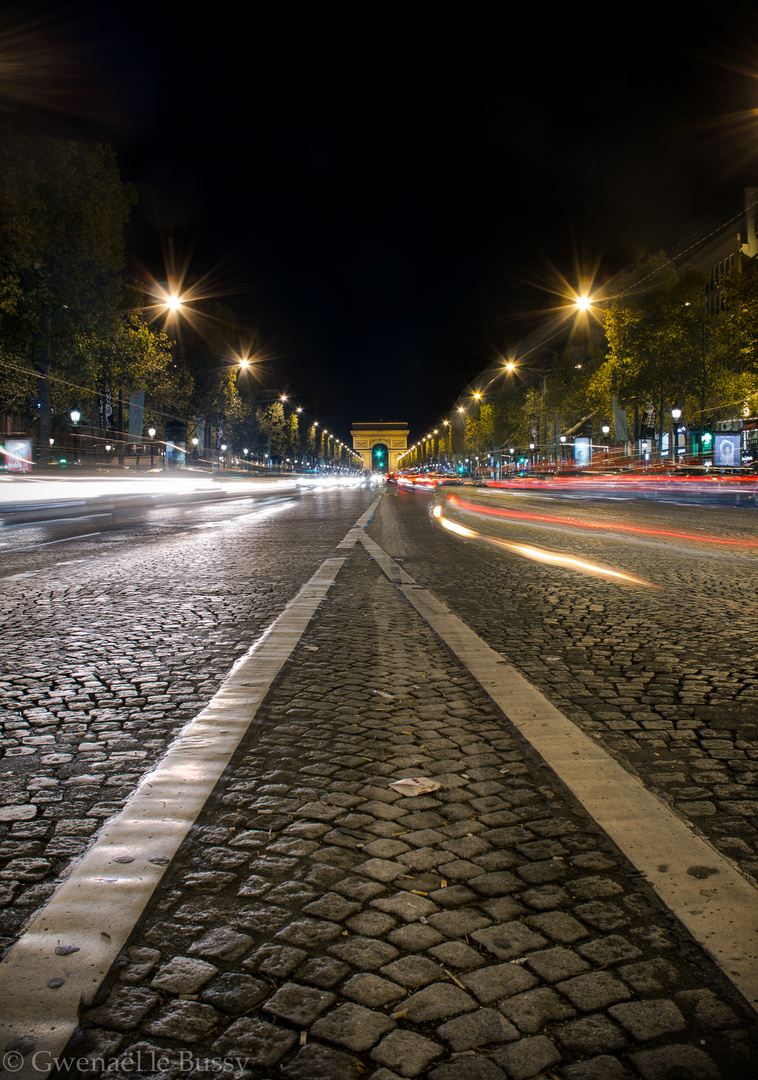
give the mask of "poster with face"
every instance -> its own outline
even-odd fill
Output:
[[[590,464],[591,460],[591,452],[590,439],[587,437],[578,437],[574,439],[574,458],[576,466],[584,466]]]
[[[714,466],[719,467],[738,467],[741,463],[741,456],[740,451],[741,437],[740,433],[715,433],[714,438]]]

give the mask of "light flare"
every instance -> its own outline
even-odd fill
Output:
[[[688,533],[674,530],[655,529],[619,523],[582,520],[553,515],[540,514],[502,508],[488,507],[470,503],[456,496],[448,496],[448,501],[466,512],[478,515],[564,525],[575,528],[604,531],[618,531],[650,536],[656,536],[732,546],[758,547],[758,541],[737,539]]]
[[[227,480],[205,477],[164,477],[150,476],[137,479],[77,480],[29,480],[5,478],[0,481],[0,507],[46,504],[60,506],[98,498],[111,498],[143,496],[153,498],[170,495],[185,495],[202,492],[247,495],[263,491],[276,493],[297,488],[297,478],[281,478],[267,477],[244,479],[231,478]]]
[[[478,538],[487,539],[486,537],[440,515],[439,519],[442,526],[449,531],[468,538]]]
[[[470,539],[477,539],[515,553],[534,561],[549,565],[556,565],[610,579],[653,588],[658,586],[631,575],[578,558],[524,544],[512,543],[489,536],[484,533],[467,528],[445,517],[439,504],[433,509],[432,514],[442,527],[455,534]]]

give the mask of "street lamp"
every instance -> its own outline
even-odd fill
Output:
[[[536,440],[539,435],[539,440],[544,450],[545,462],[554,452],[554,437],[550,435],[550,428],[545,404],[547,379],[554,373],[548,370],[509,360],[504,364],[504,369],[507,373],[520,376],[529,375],[536,375],[542,382],[539,411],[539,415],[535,422],[537,427],[532,426],[532,435]]]
[[[156,433],[155,427],[151,426],[148,430],[148,435],[151,441],[150,452],[150,466],[152,470],[154,466],[154,440]]]
[[[74,429],[73,434],[74,448],[74,456],[78,456],[78,431],[77,426],[81,418],[81,412],[75,407],[70,411],[70,416]]]
[[[679,428],[678,423],[682,415],[682,410],[677,403],[671,410],[672,419],[674,420],[672,446],[673,456],[676,455],[675,460],[678,460],[678,456],[680,452],[679,447]],[[686,454],[686,438],[685,445],[680,453]]]

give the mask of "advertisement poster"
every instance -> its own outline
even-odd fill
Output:
[[[8,439],[5,443],[5,452],[2,456],[7,472],[30,472],[32,467],[32,441],[28,439]]]
[[[591,450],[590,439],[587,437],[579,437],[574,439],[574,458],[576,466],[583,466],[589,464],[591,460]]]
[[[741,463],[741,433],[714,433],[714,467],[738,467]]]
[[[186,443],[183,441],[172,442],[174,441],[166,441],[166,457],[168,466],[181,467],[185,465],[186,457]]]

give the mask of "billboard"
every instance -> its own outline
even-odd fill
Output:
[[[715,432],[713,436],[714,456],[714,467],[739,467],[741,463],[741,433],[733,433]]]
[[[2,463],[9,472],[30,472],[32,467],[32,439],[19,439],[7,438],[2,456]]]
[[[589,437],[576,437],[574,440],[574,458],[577,466],[583,466],[589,464],[591,460],[591,443]]]

